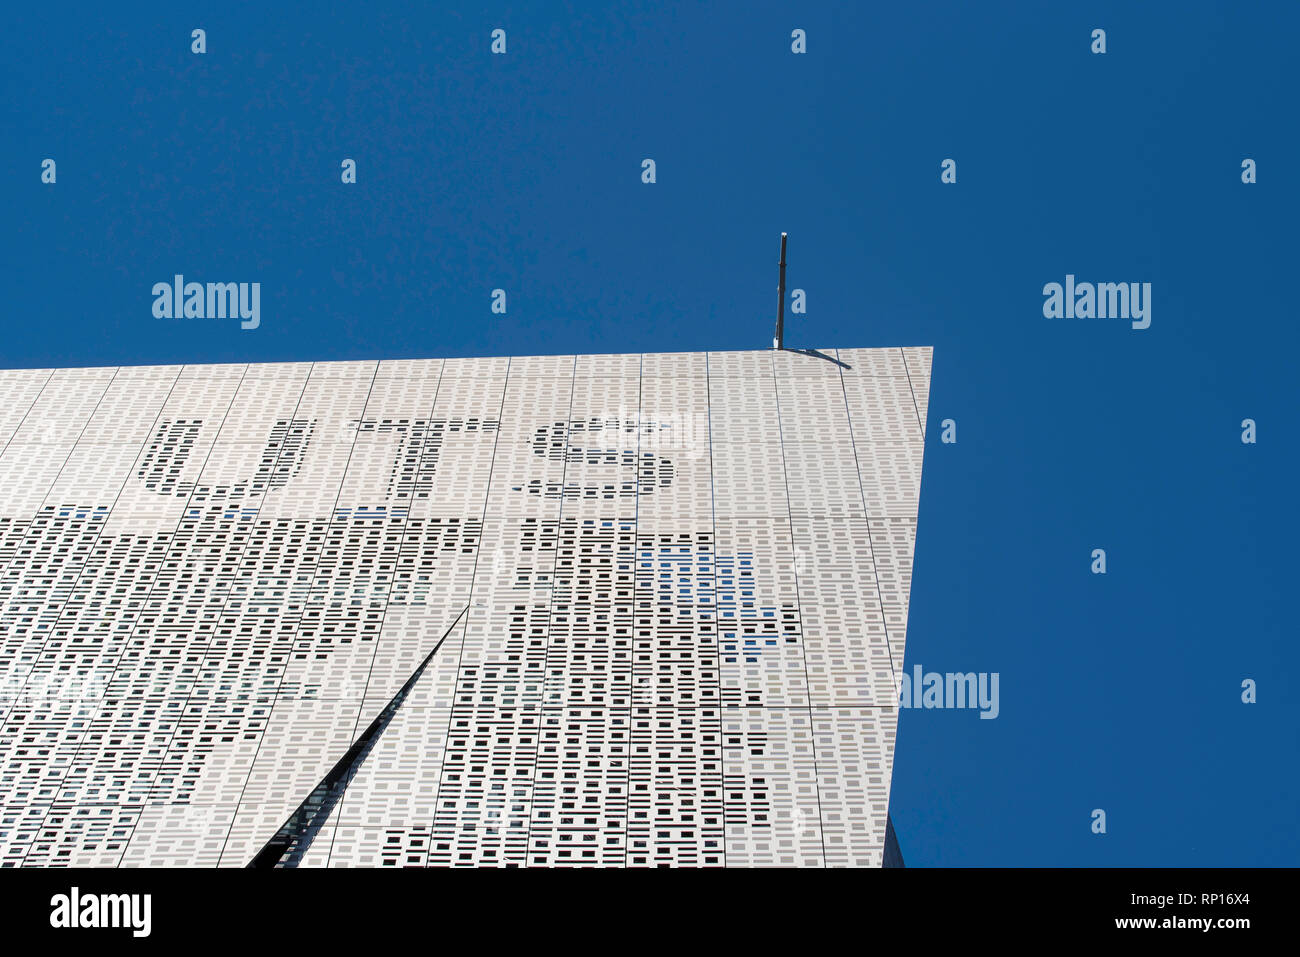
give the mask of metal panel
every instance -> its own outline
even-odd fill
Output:
[[[302,866],[543,865],[573,866],[870,865],[882,864],[930,378],[930,348],[899,348],[0,371],[0,864],[244,866],[377,716],[388,716],[296,862]],[[394,711],[386,706],[444,634],[443,646]]]

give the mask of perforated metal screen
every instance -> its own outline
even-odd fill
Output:
[[[368,753],[299,861],[302,865],[629,865],[882,864],[929,387],[929,348],[882,349],[28,370],[0,372],[0,853],[5,865],[245,865],[381,711],[461,612],[465,612]]]

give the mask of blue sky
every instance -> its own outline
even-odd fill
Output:
[[[1300,861],[1295,619],[1297,337],[1294,307],[1297,7],[1281,3],[962,3],[921,4],[625,3],[597,12],[585,4],[315,4],[13,9],[0,40],[5,119],[0,171],[6,316],[0,367],[762,348],[770,344],[778,233],[789,231],[789,286],[807,289],[808,313],[787,323],[791,346],[934,345],[935,357],[908,640],[907,668],[1000,673],[1001,715],[909,710],[901,716],[891,809],[909,865],[1294,865]],[[149,289],[174,275],[262,282],[262,326],[154,320]],[[1043,318],[1042,286],[1070,273],[1082,280],[1152,282],[1152,325]],[[507,29],[508,54],[489,55],[492,28]],[[357,185],[339,183],[341,158],[358,160]],[[1092,548],[1107,549],[1108,574],[1089,574]],[[958,443],[939,444],[941,419],[958,422]],[[1091,809],[1107,810],[1108,834],[1090,833]],[[1258,445],[1239,441],[1244,417],[1258,421]],[[57,159],[57,185],[40,184],[43,158]],[[1258,704],[1240,703],[1242,679],[1258,681]],[[508,290],[507,315],[488,310],[495,287]],[[207,30],[207,54],[190,53],[192,28]],[[942,159],[958,161],[958,183],[940,183]],[[789,52],[793,28],[807,31],[808,54]],[[1240,182],[1243,158],[1257,160],[1258,184]],[[1107,30],[1107,54],[1090,53],[1090,32]],[[657,183],[640,182],[644,157],[656,159]]]

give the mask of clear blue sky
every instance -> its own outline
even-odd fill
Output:
[[[935,346],[933,384],[909,629],[907,668],[1000,672],[1001,715],[911,710],[901,716],[891,810],[908,864],[1236,865],[1300,863],[1296,619],[1297,319],[1295,305],[1298,10],[1294,3],[656,3],[599,12],[555,2],[446,9],[437,4],[173,5],[147,11],[101,5],[14,6],[0,35],[5,125],[0,164],[5,321],[0,367],[762,348],[770,344],[778,233],[790,232],[789,285],[807,290],[809,313],[789,322],[792,346]],[[153,319],[150,287],[179,271],[195,279],[262,282],[262,325]],[[1152,325],[1043,319],[1043,284],[1079,280],[1152,282]],[[957,445],[938,444],[940,419],[958,421]],[[1108,550],[1108,575],[1088,573],[1092,548]],[[492,28],[507,29],[508,54],[488,54]],[[358,184],[339,183],[341,158],[358,160]],[[958,184],[940,184],[940,162],[958,160]],[[1258,445],[1240,443],[1244,417],[1258,420]],[[57,185],[39,183],[43,158],[57,159]],[[1107,810],[1108,834],[1090,833],[1090,810]],[[508,290],[508,314],[489,312],[494,287]],[[1240,703],[1242,679],[1258,681],[1259,703]],[[1093,28],[1107,29],[1107,54],[1089,53]],[[207,54],[190,54],[192,28],[207,30]],[[789,52],[793,28],[807,30],[807,55]],[[1258,161],[1258,184],[1240,183],[1244,157]],[[644,157],[656,159],[658,183],[640,183]]]

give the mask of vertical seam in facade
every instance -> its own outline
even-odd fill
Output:
[[[722,670],[723,666],[720,636],[721,624],[719,613],[719,598],[717,582],[717,569],[719,550],[716,514],[716,497],[712,443],[711,398],[711,376],[708,351],[706,354],[706,413],[708,425],[710,490],[710,499],[712,530],[712,549],[710,564],[713,580],[712,608],[714,623],[714,643],[717,651],[719,722],[719,761],[722,783],[721,797],[722,815],[722,866],[726,868],[727,828],[728,805],[727,800],[726,735],[726,705],[723,694]]]
[[[523,863],[527,865],[531,851],[531,829],[535,808],[537,769],[542,741],[549,676],[549,655],[551,644],[551,626],[556,599],[560,550],[563,533],[563,516],[571,435],[573,400],[576,389],[576,370],[579,357],[575,354],[573,358],[569,403],[565,426],[565,442],[562,454],[562,469],[556,525],[555,552],[551,577],[546,634],[546,646],[543,659],[542,692],[538,707],[538,725],[529,781],[530,799],[528,804],[529,818],[525,834]]]
[[[266,715],[266,724],[262,732],[258,737],[257,745],[245,775],[245,779],[235,804],[235,812],[222,843],[222,849],[218,858],[218,866],[225,852],[230,836],[234,829],[235,823],[238,819],[244,797],[256,763],[262,745],[271,726],[270,722],[275,709],[275,705],[279,699],[279,691],[289,670],[291,658],[286,658],[285,666],[276,684],[276,690],[270,696],[270,703]],[[357,431],[354,435],[350,448],[348,461],[345,465],[340,479],[339,490],[336,494],[334,506],[331,510],[329,524],[325,534],[328,542],[328,528],[332,528],[337,519],[337,507],[339,498],[346,480],[347,473],[360,431],[359,425]],[[308,375],[304,382],[303,387],[290,418],[290,428],[300,406],[302,397],[306,394],[316,364],[314,361],[309,369]],[[306,615],[307,603],[310,599],[311,587],[309,585],[308,598],[304,603],[303,613],[294,624],[293,638],[289,640],[291,650],[293,641],[295,641],[303,619]],[[366,401],[368,405],[370,395],[373,390],[374,382],[377,375],[380,362],[376,361],[375,368],[367,394]],[[283,445],[276,455],[276,462],[273,468],[278,467],[280,457],[283,452]],[[244,548],[241,552],[240,562],[247,549],[249,542],[245,542]],[[223,611],[229,599],[229,594],[223,602]],[[314,566],[312,574],[314,585],[315,571]],[[204,652],[204,660],[206,660],[207,648]],[[260,514],[261,504],[256,511]],[[361,416],[364,416],[364,404]],[[262,499],[265,504],[265,492]],[[216,447],[216,440],[212,448]],[[187,703],[192,693],[187,698]],[[251,534],[248,540],[251,541]],[[178,719],[178,729],[180,724]],[[243,381],[241,378],[241,387]]]
[[[912,383],[907,363],[907,357],[905,351],[899,347],[903,362],[904,371],[908,381],[909,389],[909,393],[911,396],[923,440],[925,436],[925,425],[919,411],[919,406]]]
[[[796,602],[798,613],[801,658],[804,666],[805,690],[809,720],[810,741],[812,749],[815,789],[818,813],[818,829],[822,852],[822,864],[827,867],[824,833],[825,822],[822,817],[820,801],[820,777],[817,761],[816,723],[813,716],[812,693],[806,658],[806,637],[802,620],[802,606],[799,594],[797,563],[797,554],[794,554],[796,561],[792,566],[795,580]],[[786,494],[788,523],[790,528],[792,554],[797,551],[788,478],[785,462],[783,431],[780,419],[779,383],[776,368],[775,352],[771,357],[772,378],[777,409],[777,423],[782,462],[783,482]]]
[[[846,383],[843,374],[843,365],[838,368],[845,405],[846,418],[849,425],[849,432],[864,510],[864,517],[868,538],[868,545],[872,566],[872,576],[876,587],[878,602],[881,612],[881,620],[885,633],[886,650],[891,670],[891,684],[897,691],[897,670],[901,668],[902,662],[896,667],[892,657],[892,646],[890,642],[887,615],[879,580],[879,571],[876,560],[873,537],[871,531],[871,518],[865,495],[865,489],[862,483],[861,463],[856,450],[856,439],[853,432],[851,411],[848,404]],[[839,349],[835,353],[839,360]]]
[[[636,671],[637,653],[638,589],[637,585],[640,532],[639,527],[639,512],[641,464],[640,441],[643,429],[642,414],[644,371],[644,353],[639,356],[638,377],[638,406],[635,424],[637,435],[637,447],[634,459],[634,483],[635,497],[632,546],[631,628],[629,646],[629,673],[626,741],[623,834],[622,863],[626,867],[632,810],[631,789],[631,778],[633,754],[633,728],[635,719]],[[617,564],[617,549],[614,557]]]
[[[498,413],[497,427],[487,483],[484,492],[484,503],[480,519],[479,542],[475,550],[474,564],[471,572],[470,587],[466,602],[468,609],[462,628],[462,640],[457,659],[456,679],[452,686],[452,698],[448,713],[448,724],[443,743],[442,758],[439,766],[438,785],[435,795],[428,845],[424,855],[426,868],[438,831],[438,814],[449,743],[452,737],[457,705],[456,696],[463,659],[464,645],[468,637],[470,620],[473,610],[473,595],[478,563],[485,543],[487,509],[491,501],[492,483],[495,466],[495,457],[503,427],[504,408],[509,389],[512,359],[508,358],[505,378]],[[454,850],[454,831],[453,827],[452,849]]]
[[[399,539],[393,575],[394,579],[389,586],[375,639],[375,643],[362,692],[360,704],[349,741],[349,746],[356,740],[380,644],[383,639],[383,632],[388,610],[392,601],[397,572],[400,568],[402,555],[411,516],[411,511],[415,503],[415,492],[418,488],[423,452],[423,448],[415,468],[412,496],[402,521],[402,529]],[[439,375],[426,424],[426,437],[437,408],[437,399],[446,362],[445,358],[439,365]],[[338,819],[341,822],[347,802],[347,792],[339,797],[337,809]],[[337,833],[337,826],[331,834],[329,848],[326,857],[326,866],[331,858]],[[367,411],[371,395],[369,393],[361,414],[364,420]],[[377,375],[383,363],[381,359],[377,364],[371,390],[373,394],[373,382],[377,380]],[[356,773],[360,773],[359,766]]]

